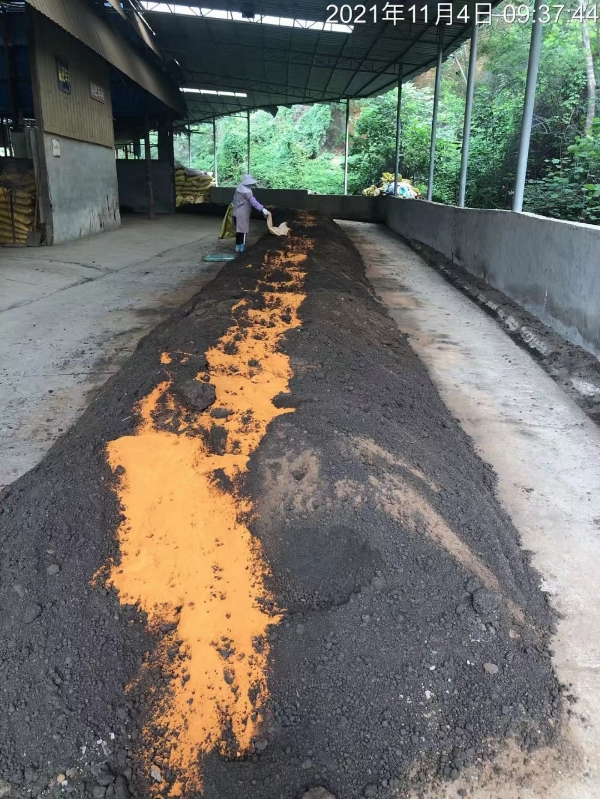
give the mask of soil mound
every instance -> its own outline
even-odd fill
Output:
[[[2,492],[0,510],[0,656],[5,712],[0,719],[0,771],[2,796],[74,795],[106,799],[166,795],[175,787],[184,797],[280,799],[322,785],[341,799],[362,796],[388,797],[459,775],[464,768],[495,757],[507,740],[526,751],[553,744],[560,728],[561,690],[553,674],[548,646],[553,619],[512,523],[494,496],[495,477],[442,403],[424,367],[368,287],[360,255],[334,223],[299,214],[287,216],[292,233],[284,241],[266,238],[226,267],[207,288],[143,340],[123,370],[109,381],[77,424],[58,441],[41,465]],[[188,640],[182,634],[186,603],[175,597],[163,614],[119,599],[109,568],[127,568],[122,533],[132,523],[125,498],[136,482],[129,466],[109,461],[110,443],[139,436],[141,429],[174,445],[193,446],[212,466],[205,496],[235,509],[233,522],[250,533],[253,563],[262,564],[260,605],[266,633],[255,637],[252,651],[241,651],[231,636],[215,642],[232,702],[250,699],[251,711],[238,718],[223,704],[220,737],[198,752],[199,781],[177,770],[187,727],[157,722],[156,707],[164,709],[194,676]],[[242,669],[262,663],[266,661],[265,684],[240,689]],[[215,588],[211,602],[227,602],[228,591]],[[189,545],[195,556],[207,544],[200,536]],[[146,470],[161,467],[151,448]]]

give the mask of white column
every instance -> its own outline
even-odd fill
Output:
[[[534,15],[530,44],[528,67],[520,138],[512,210],[518,212],[522,211],[526,175],[533,116],[538,71],[542,40],[543,24],[540,19],[540,8],[543,0],[535,0]]]
[[[217,145],[217,134],[216,117],[213,117],[212,123],[213,129],[213,151],[214,169],[214,173],[215,185],[219,186],[218,185],[218,168]]]
[[[473,24],[468,72],[462,145],[460,174],[459,183],[459,199],[458,204],[461,208],[465,206],[466,185],[467,177],[469,150],[474,89],[477,55],[478,36],[479,30],[475,21]]]
[[[401,144],[401,109],[402,91],[403,65],[400,65],[400,69],[398,81],[397,113],[396,116],[396,135],[395,158],[394,187],[394,196],[396,198],[399,179],[400,146]]]
[[[250,112],[248,109],[247,114],[247,173],[251,175],[251,159],[250,136]]]
[[[440,29],[438,35],[438,50],[435,82],[432,123],[430,153],[430,158],[427,197],[428,200],[432,200],[434,175],[436,143],[438,112],[443,54],[443,29]]]
[[[344,169],[344,195],[348,195],[348,169],[349,147],[349,135],[350,113],[350,99],[346,98],[346,110],[345,133],[345,146]]]

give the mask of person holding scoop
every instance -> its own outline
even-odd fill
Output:
[[[249,174],[245,174],[236,189],[232,203],[233,209],[233,217],[235,225],[236,235],[236,252],[244,252],[246,247],[246,238],[249,231],[251,209],[253,208],[260,212],[268,219],[271,213],[254,197],[251,186],[256,186],[257,181]]]

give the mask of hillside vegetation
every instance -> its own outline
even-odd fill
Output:
[[[600,120],[596,120],[596,75],[600,51],[600,39],[592,5],[587,12],[589,19],[573,22],[576,6],[565,9],[558,20],[545,24],[525,197],[525,210],[555,217],[596,223],[600,217]],[[531,25],[495,19],[491,26],[482,28],[478,58],[466,203],[471,207],[509,208],[511,203],[528,56]],[[251,114],[251,170],[262,186],[276,188],[305,188],[318,193],[342,193],[343,182],[345,106],[341,103],[280,108],[276,116],[261,110]],[[349,192],[358,194],[384,171],[393,171],[397,89],[380,96],[351,102]],[[470,45],[467,41],[443,66],[434,192],[434,199],[446,203],[457,202],[466,79]],[[423,189],[427,180],[434,71],[403,86],[401,173]],[[246,116],[218,119],[218,164],[220,185],[234,185],[246,170]],[[176,138],[176,156],[185,166],[213,170],[212,125],[200,125]]]

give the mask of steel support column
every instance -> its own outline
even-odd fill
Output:
[[[478,42],[479,29],[475,21],[472,30],[470,54],[467,81],[465,108],[462,145],[461,152],[461,162],[459,182],[459,197],[458,204],[461,208],[465,206],[466,185],[468,165],[471,125],[475,78]]]
[[[350,113],[350,99],[347,97],[346,102],[345,136],[345,145],[344,168],[344,195],[348,195],[348,169],[349,147],[349,135]]]
[[[217,134],[216,117],[213,116],[212,122],[213,132],[213,149],[214,171],[214,175],[215,185],[219,186],[218,185],[218,166],[217,143]]]
[[[438,35],[438,49],[434,93],[432,123],[430,153],[430,158],[427,197],[428,200],[432,200],[435,163],[438,112],[443,54],[443,29],[440,28]]]
[[[150,129],[147,115],[146,114],[144,130],[145,156],[146,167],[147,189],[148,219],[154,219],[154,199],[152,173],[152,166],[150,140]]]
[[[158,158],[159,160],[170,161],[171,159],[173,149],[173,145],[171,133],[172,123],[169,118],[159,120],[157,127],[157,140]]]
[[[6,79],[9,103],[12,120],[12,130],[15,131],[21,130],[21,125],[20,112],[17,106],[17,76],[14,68],[15,64],[12,34],[9,28],[9,18],[5,7],[0,10],[0,30],[2,34],[4,48],[5,61]],[[9,139],[11,152],[14,157],[14,150],[9,128]]]
[[[526,175],[533,116],[538,71],[543,31],[543,24],[540,19],[542,0],[535,0],[534,11],[534,18],[531,36],[523,113],[518,154],[512,210],[518,212],[522,211]]]
[[[174,212],[176,205],[175,168],[174,144],[173,121],[171,115],[158,121],[157,142],[158,158],[160,161],[167,162],[169,167],[169,177],[171,188],[172,209]]]
[[[247,173],[251,175],[251,158],[250,137],[250,111],[247,111]]]
[[[399,179],[400,148],[401,144],[401,113],[402,91],[403,65],[401,65],[399,74],[398,83],[397,111],[396,114],[396,132],[395,155],[394,189],[394,197],[397,197],[397,191]]]

